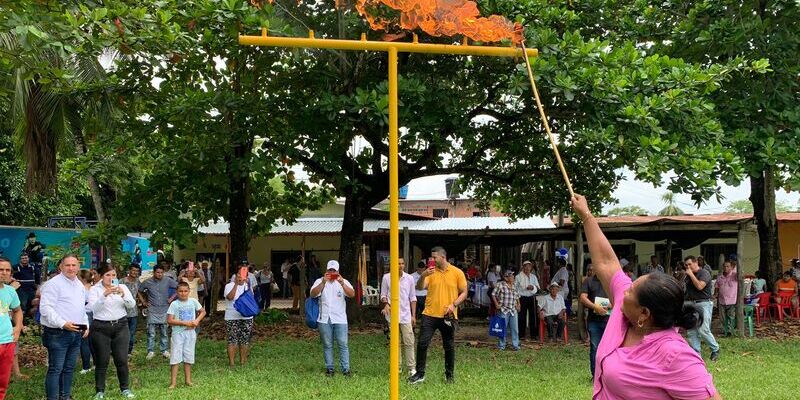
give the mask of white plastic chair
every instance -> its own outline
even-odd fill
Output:
[[[379,293],[378,289],[368,285],[364,286],[364,292],[363,305],[377,305],[379,302]]]

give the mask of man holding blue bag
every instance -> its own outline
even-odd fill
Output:
[[[499,341],[498,346],[499,350],[504,350],[506,346],[506,336],[510,331],[513,351],[519,351],[519,345],[518,313],[520,309],[520,305],[519,296],[514,285],[514,271],[509,269],[503,274],[503,281],[497,283],[492,294],[492,300],[498,312],[495,318],[502,318],[505,326],[502,333],[498,336]],[[490,333],[496,322],[493,317],[490,327]]]

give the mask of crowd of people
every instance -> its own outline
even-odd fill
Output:
[[[185,385],[190,386],[198,331],[209,307],[213,281],[211,263],[186,261],[173,268],[168,261],[160,261],[147,279],[141,280],[142,267],[132,262],[121,280],[114,265],[102,261],[96,269],[82,271],[77,255],[63,256],[54,275],[42,283],[41,268],[25,253],[16,266],[0,257],[0,399],[4,398],[10,375],[24,379],[17,366],[16,345],[23,326],[37,322],[42,326],[42,342],[47,351],[46,395],[48,400],[71,399],[73,374],[80,354],[82,364],[79,373],[94,372],[96,400],[105,398],[108,366],[113,361],[122,398],[133,398],[128,362],[134,351],[139,314],[146,316],[146,360],[154,359],[157,352],[170,362],[170,388],[176,388],[178,371],[183,363]],[[572,206],[583,221],[592,259],[586,262],[586,276],[578,289],[577,301],[583,305],[589,337],[589,367],[594,383],[595,398],[629,398],[633,393],[651,398],[700,397],[720,398],[702,360],[702,341],[710,347],[710,361],[717,361],[721,349],[710,327],[715,302],[720,312],[724,335],[734,332],[738,291],[738,264],[735,258],[726,259],[716,280],[702,257],[686,256],[670,276],[654,255],[635,278],[626,260],[618,258],[580,196],[574,197]],[[507,349],[520,350],[520,337],[536,338],[541,323],[550,341],[562,340],[571,310],[572,266],[560,258],[552,262],[524,261],[519,267],[491,265],[484,272],[473,263],[455,267],[443,247],[433,247],[428,260],[419,262],[413,274],[405,272],[405,260],[399,259],[399,323],[402,348],[400,369],[406,369],[410,385],[425,381],[428,350],[434,334],[439,331],[444,352],[444,382],[455,381],[455,342],[460,307],[469,300],[471,284],[486,282],[492,312],[504,320],[507,336],[498,337],[498,349]],[[229,366],[246,365],[253,332],[254,316],[242,312],[236,304],[242,296],[254,296],[260,310],[270,309],[272,295],[281,292],[299,305],[302,259],[287,259],[280,268],[282,278],[277,277],[268,263],[260,269],[244,260],[220,291],[227,303],[224,315]],[[334,347],[338,348],[340,374],[351,376],[346,299],[356,296],[356,287],[340,274],[338,261],[329,260],[323,273],[313,258],[308,295],[319,300],[318,327],[326,376],[335,376]],[[792,266],[774,285],[774,301],[797,303],[800,264],[795,259]],[[391,308],[390,273],[382,277],[379,308],[388,321]],[[759,275],[750,286],[754,297],[764,292],[767,284]],[[680,336],[678,328],[685,330],[687,339]]]

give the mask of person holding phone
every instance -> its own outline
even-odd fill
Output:
[[[248,277],[249,273],[248,268],[248,262],[244,260],[239,263],[239,271],[233,276],[233,280],[227,284],[224,289],[225,296],[228,301],[224,317],[227,334],[227,351],[229,362],[231,369],[235,366],[235,356],[238,350],[240,365],[246,364],[249,352],[249,346],[252,335],[253,327],[253,317],[245,317],[238,312],[235,307],[236,300],[247,290],[253,291],[254,287],[250,283]]]
[[[48,349],[48,364],[45,382],[45,388],[47,400],[71,399],[73,374],[81,344],[81,339],[89,335],[88,320],[85,310],[85,292],[82,282],[76,277],[81,266],[77,255],[70,254],[63,257],[59,263],[60,273],[50,279],[42,286],[40,302],[40,321],[43,326],[42,339],[43,345]]]
[[[94,353],[95,367],[95,399],[103,399],[105,395],[105,385],[109,359],[113,358],[123,398],[135,398],[129,387],[128,349],[130,333],[128,327],[128,310],[136,307],[136,300],[126,285],[120,285],[116,271],[111,264],[102,261],[96,270],[101,278],[99,282],[92,287],[89,293],[89,307],[93,313],[91,344]]]
[[[428,262],[428,267],[423,273],[415,288],[428,290],[422,318],[422,324],[417,346],[416,363],[416,373],[407,379],[410,384],[415,384],[423,382],[425,377],[427,353],[430,342],[436,330],[441,333],[445,356],[445,383],[454,383],[454,372],[455,356],[454,337],[457,324],[457,316],[458,308],[465,300],[468,294],[466,278],[464,272],[450,264],[447,260],[447,255],[444,248],[438,246],[431,249],[431,257]]]
[[[356,295],[352,285],[339,274],[339,262],[331,259],[327,264],[327,271],[325,275],[314,282],[310,291],[310,297],[319,298],[319,307],[318,328],[323,348],[323,353],[327,376],[332,377],[334,373],[333,345],[335,340],[339,348],[339,358],[341,370],[344,376],[350,376],[349,350],[348,339],[348,324],[346,310],[346,298],[351,298]]]

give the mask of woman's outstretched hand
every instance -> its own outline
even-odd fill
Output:
[[[571,205],[573,209],[580,218],[581,220],[585,220],[592,216],[591,212],[589,209],[588,203],[585,197],[581,195],[576,193],[573,197],[571,201]]]

